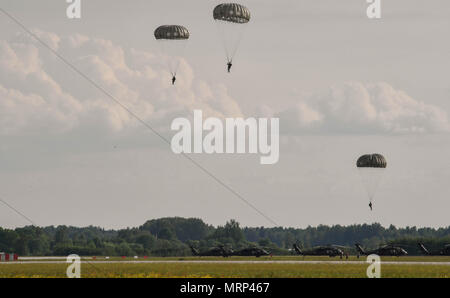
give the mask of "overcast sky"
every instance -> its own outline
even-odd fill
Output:
[[[18,19],[50,46],[166,137],[171,139],[170,123],[177,116],[191,117],[195,108],[219,117],[279,116],[281,129],[280,160],[276,165],[260,165],[258,155],[190,155],[199,163],[236,191],[279,225],[297,227],[324,224],[382,223],[403,226],[449,226],[450,160],[446,157],[450,149],[450,17],[450,2],[443,0],[382,0],[382,19],[370,21],[366,15],[366,0],[241,0],[253,14],[237,53],[231,75],[225,72],[226,57],[211,12],[218,1],[148,0],[82,0],[82,19],[68,20],[65,0],[15,1],[0,0],[0,7]],[[271,223],[182,157],[173,153],[168,145],[25,33],[19,26],[0,13],[0,197],[39,225],[98,225],[109,229],[141,225],[148,219],[172,216],[197,217],[217,226],[232,218],[247,226],[272,226]],[[154,29],[161,24],[184,24],[191,33],[175,87],[171,86],[164,59],[153,36]],[[368,210],[368,199],[354,162],[363,153],[382,152],[389,164],[374,200],[374,212]],[[0,227],[16,227],[30,223],[0,203]]]

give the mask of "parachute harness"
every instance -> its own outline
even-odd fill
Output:
[[[251,18],[250,12],[246,7],[236,3],[223,3],[225,4],[220,4],[215,7],[213,13],[213,17],[216,22],[227,58],[227,62],[231,63],[236,53],[247,25]]]
[[[183,54],[190,36],[188,29],[182,26],[178,25],[162,25],[157,28],[154,32],[155,39],[159,41],[161,48],[162,52],[167,56],[166,61],[169,71],[172,76],[172,80],[176,77],[177,71],[179,67],[181,58],[180,58]]]

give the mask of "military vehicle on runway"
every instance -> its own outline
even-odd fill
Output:
[[[233,252],[232,255],[235,256],[253,256],[258,257],[268,255],[270,255],[270,253],[266,250],[262,248],[254,247],[249,247]]]
[[[356,243],[355,245],[358,253],[357,255],[358,259],[360,255],[368,255],[375,254],[381,256],[398,256],[396,257],[408,255],[407,251],[401,247],[390,244],[382,246],[379,248],[373,250],[367,251],[362,248],[360,244]]]
[[[228,257],[232,255],[233,251],[229,249],[227,249],[222,245],[217,246],[210,249],[209,250],[200,252],[199,250],[190,245],[190,248],[194,256],[201,256],[199,257],[206,256],[217,256]]]
[[[348,254],[344,253],[342,249],[337,246],[330,245],[326,246],[320,246],[314,247],[310,249],[304,250],[306,249],[301,249],[298,244],[293,244],[293,247],[296,253],[300,255],[307,256],[326,256],[333,257],[338,256],[342,259],[344,255],[348,258]]]
[[[418,243],[419,247],[421,251],[424,255],[435,256],[450,256],[450,244],[445,245],[444,248],[441,249],[436,251],[432,251],[430,252],[422,243]]]

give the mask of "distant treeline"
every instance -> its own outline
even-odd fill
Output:
[[[223,226],[214,227],[205,223],[200,219],[175,217],[150,220],[140,227],[117,230],[108,230],[91,226],[82,228],[67,226],[55,226],[44,227],[28,226],[12,230],[0,228],[0,252],[15,252],[22,256],[33,255],[46,256],[44,255],[64,256],[74,253],[79,255],[118,256],[184,256],[191,255],[189,245],[193,245],[199,249],[204,250],[222,244],[237,249],[250,246],[258,246],[267,248],[274,254],[289,254],[293,243],[300,243],[305,247],[333,244],[345,246],[353,248],[355,242],[361,243],[364,247],[373,248],[389,243],[400,245],[407,249],[410,254],[420,254],[417,243],[422,242],[431,250],[437,250],[450,242],[450,227],[437,229],[412,227],[400,228],[393,226],[386,228],[379,224],[342,226],[338,225],[328,226],[308,227],[304,229],[275,227],[276,228],[254,227],[241,228],[238,222],[231,220]]]

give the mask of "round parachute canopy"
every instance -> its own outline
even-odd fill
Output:
[[[374,153],[376,154],[368,154],[360,156],[357,161],[356,165],[360,174],[364,186],[365,186],[370,202],[372,202],[376,192],[379,184],[385,171],[387,164],[386,160],[383,155]]]
[[[154,35],[157,40],[184,40],[189,39],[190,34],[189,33],[188,29],[182,26],[178,25],[164,25],[159,27],[154,31]]]
[[[386,168],[387,164],[386,160],[383,155],[379,154],[366,154],[358,158],[357,163],[357,167],[360,168]]]
[[[213,13],[213,19],[218,20],[229,22],[242,24],[250,22],[250,11],[244,6],[239,4],[233,3],[223,3],[225,4],[220,4],[215,7]]]

